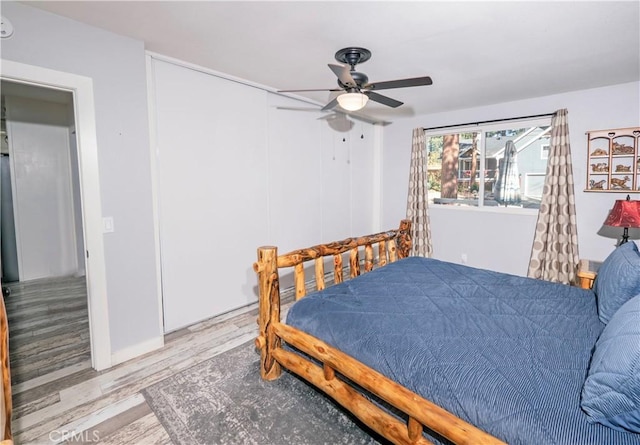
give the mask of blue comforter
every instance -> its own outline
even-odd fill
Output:
[[[590,424],[580,407],[580,395],[594,345],[604,326],[598,319],[595,297],[591,291],[424,258],[412,257],[391,264],[357,278],[309,295],[294,304],[288,313],[287,323],[319,338],[460,417],[510,444],[566,444],[576,445],[599,444],[640,444],[640,435],[619,432],[598,424]]]

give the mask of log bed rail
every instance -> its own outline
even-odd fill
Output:
[[[253,266],[259,280],[259,313],[258,317],[259,333],[255,343],[261,354],[260,376],[267,381],[280,377],[283,367],[305,379],[334,399],[372,429],[395,444],[422,445],[431,443],[423,435],[424,427],[457,444],[505,444],[503,442],[414,393],[317,338],[285,324],[280,319],[279,269],[294,267],[295,300],[306,296],[304,265],[306,261],[314,261],[315,289],[320,290],[325,288],[324,258],[333,256],[333,285],[343,281],[343,255],[349,254],[349,277],[354,278],[361,274],[408,256],[411,248],[410,230],[411,222],[403,219],[398,229],[293,251],[279,256],[276,247],[268,246],[258,248],[258,260]],[[406,423],[379,407],[346,381],[351,381],[405,414],[408,419]],[[282,348],[282,341],[316,359],[321,365],[298,354]],[[360,251],[364,249],[364,266],[360,264]],[[374,255],[376,244],[377,245],[377,264]]]
[[[12,444],[12,431],[11,429],[12,405],[9,350],[9,334],[8,321],[4,303],[4,298],[0,295],[0,379],[1,383],[0,392],[0,445],[8,445]]]

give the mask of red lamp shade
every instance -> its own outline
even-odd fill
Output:
[[[628,228],[640,228],[640,201],[632,200],[631,201],[628,195],[626,200],[616,200],[614,206],[604,223],[605,226],[621,227],[625,228],[621,244],[628,241]]]

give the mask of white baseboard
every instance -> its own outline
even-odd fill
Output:
[[[115,352],[111,356],[111,366],[114,366],[160,348],[164,346],[164,337],[160,336],[126,348]]]

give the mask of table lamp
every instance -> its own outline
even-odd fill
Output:
[[[616,200],[614,205],[603,225],[614,227],[623,227],[624,229],[622,238],[619,245],[626,243],[629,237],[628,232],[628,228],[640,228],[640,201],[636,200],[630,200],[629,194],[625,200]]]

